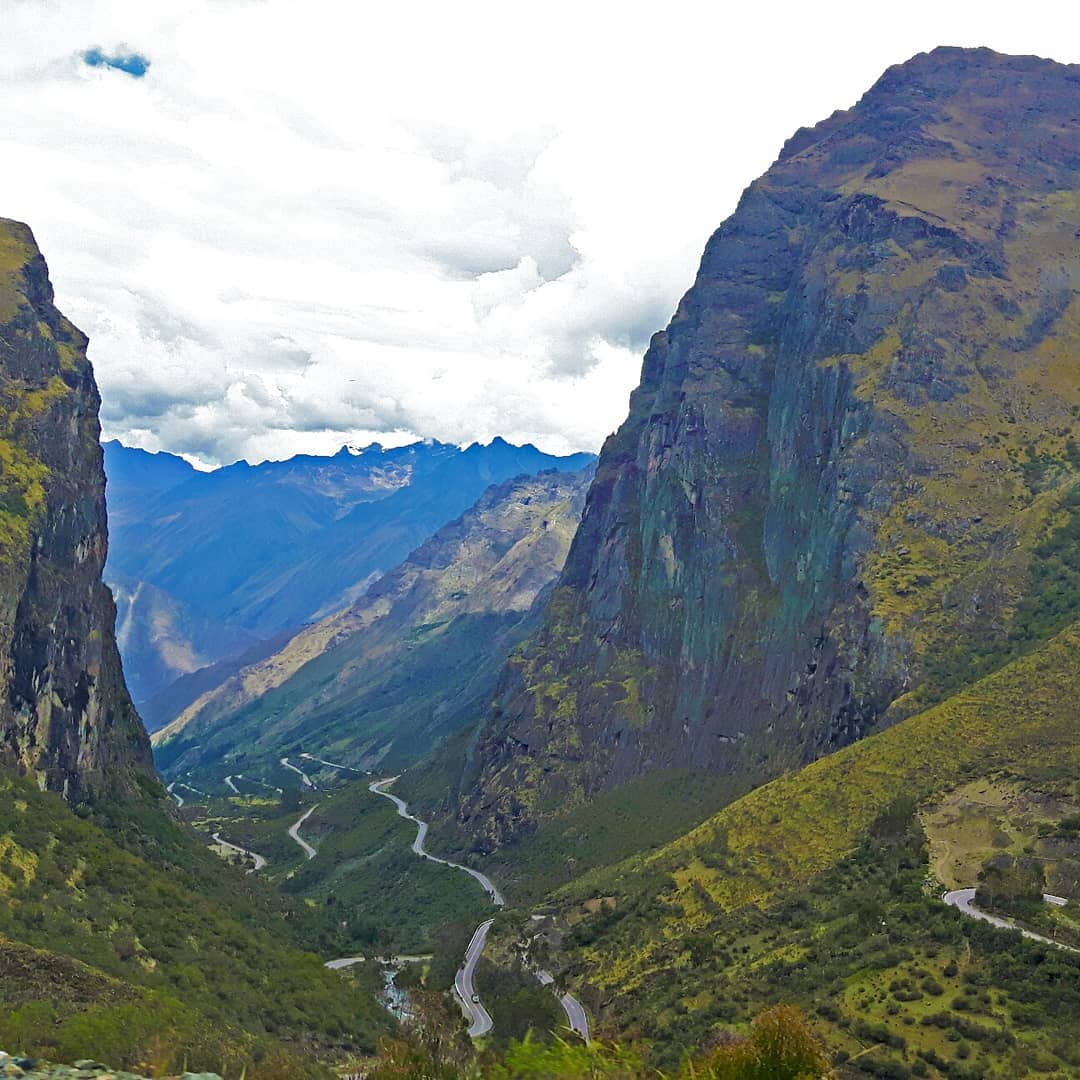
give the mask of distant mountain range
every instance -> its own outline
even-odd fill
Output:
[[[440,740],[477,721],[485,712],[499,672],[510,650],[537,626],[543,594],[561,569],[580,519],[592,468],[572,473],[549,471],[491,486],[465,514],[441,528],[348,608],[301,631],[281,649],[248,665],[202,694],[154,736],[157,764],[168,775],[207,776],[208,783],[231,771],[274,768],[280,755],[307,751],[362,768],[399,768],[420,758]]]
[[[252,466],[242,462],[210,472],[198,472],[177,456],[129,448],[116,441],[105,443],[111,549],[105,575],[117,598],[119,637],[127,680],[137,703],[145,703],[176,679],[239,654],[347,605],[372,581],[475,502],[489,485],[547,470],[577,471],[595,460],[589,453],[558,457],[496,438],[488,446],[474,444],[465,449],[433,441],[386,449],[375,443],[361,450],[343,449],[332,457],[303,456]]]

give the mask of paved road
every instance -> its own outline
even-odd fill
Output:
[[[167,793],[177,800],[178,808],[183,806],[185,801],[174,789],[178,787],[183,788],[197,795],[208,798],[205,792],[193,787],[192,785],[179,781],[174,781],[167,786]]]
[[[267,864],[267,859],[263,856],[222,839],[220,833],[214,833],[211,838],[220,846],[227,849],[252,858],[255,864],[253,868],[249,869],[247,873],[253,873],[264,868]]]
[[[956,908],[966,915],[992,924],[998,927],[1011,930],[1018,930],[1024,937],[1070,951],[1080,953],[1080,949],[1057,942],[1047,937],[1019,927],[1014,920],[989,914],[980,910],[974,906],[975,888],[966,888],[947,892],[943,898],[945,903]],[[1058,906],[1064,906],[1068,903],[1067,899],[1050,894],[1044,894],[1043,899],[1048,903]]]
[[[475,969],[484,948],[493,920],[489,919],[478,926],[468,946],[463,964],[455,974],[455,990],[466,1014],[470,1020],[469,1037],[476,1038],[488,1034],[493,1026],[492,1019],[480,1000],[475,988],[474,981]]]
[[[304,771],[298,767],[290,763],[287,757],[280,758],[280,764],[286,768],[297,773],[301,778],[303,785],[313,790],[317,790],[316,786]]]
[[[317,853],[315,849],[298,834],[300,828],[317,807],[318,803],[307,810],[288,830],[288,834],[304,851],[309,861],[314,858]]]
[[[298,754],[301,758],[339,770],[360,774],[361,770],[345,765],[329,761],[315,756],[305,752]]]
[[[234,792],[238,796],[242,794],[233,782],[234,778],[239,779],[243,779],[242,774],[236,774],[225,777],[224,784]]]
[[[501,907],[505,905],[505,899],[495,885],[486,875],[470,867],[430,855],[424,846],[429,826],[427,822],[422,821],[409,812],[407,804],[401,799],[385,789],[397,780],[396,776],[369,784],[369,790],[392,801],[397,808],[398,815],[417,825],[417,835],[412,845],[412,851],[419,856],[433,862],[463,871],[479,882],[495,905]]]
[[[559,996],[559,1000],[567,1017],[569,1027],[587,1043],[590,1041],[588,1017],[581,1003],[569,993],[565,993]],[[542,985],[552,988],[553,992],[557,993],[554,977],[544,969],[537,969],[536,976]]]
[[[473,982],[475,967],[483,950],[492,921],[488,920],[478,927],[467,950],[465,963],[455,976],[455,989],[470,1023],[469,1036],[476,1037],[490,1032],[492,1025],[491,1017],[478,999]],[[433,856],[424,848],[429,824],[409,813],[407,803],[386,789],[399,777],[397,776],[370,783],[369,790],[390,800],[395,804],[399,816],[417,824],[417,834],[412,845],[412,851],[421,857],[468,873],[482,885],[494,904],[499,907],[505,906],[505,898],[491,880],[486,875],[467,866]],[[558,997],[567,1018],[569,1027],[588,1042],[589,1030],[587,1014],[578,1000],[568,993]],[[538,972],[537,977],[543,985],[554,987],[554,980],[548,972]]]
[[[455,976],[455,989],[466,1018],[470,1021],[469,1035],[474,1038],[487,1034],[492,1028],[492,1019],[480,1001],[473,982],[476,965],[482,953],[493,920],[488,919],[477,928],[467,948],[465,959]],[[506,901],[492,881],[485,875],[468,867],[430,855],[424,847],[429,824],[411,814],[405,801],[386,790],[398,777],[396,776],[371,783],[368,790],[393,802],[399,816],[417,825],[417,834],[412,845],[412,851],[421,858],[466,872],[480,883],[495,906],[503,907]]]

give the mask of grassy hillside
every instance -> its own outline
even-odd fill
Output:
[[[198,891],[199,877],[209,871],[193,853],[190,867],[151,864],[115,844],[100,826],[74,816],[59,798],[5,771],[0,774],[0,971],[0,1045],[53,1058],[98,1056],[114,1063],[178,1069],[186,1060],[191,1067],[237,1071],[246,1064],[248,1077],[322,1075],[314,1057],[338,1057],[369,1048],[389,1022],[370,994],[359,994],[323,967],[320,958],[289,943],[315,937],[314,926],[227,867],[214,863],[219,894],[229,893],[229,906]],[[303,1058],[287,1050],[288,1043],[304,1051]]]
[[[581,878],[560,892],[574,971],[596,1002],[608,1003],[613,1020],[671,1039],[703,1030],[713,1021],[745,1022],[754,1003],[779,999],[814,1004],[831,1027],[831,1044],[844,1055],[879,1047],[863,1059],[882,1076],[933,1075],[964,1076],[1075,1075],[1080,993],[1080,958],[1027,942],[965,918],[940,904],[918,808],[923,807],[928,829],[941,840],[940,808],[949,793],[981,781],[979,790],[1002,784],[1024,791],[1066,822],[1040,831],[1051,845],[1069,837],[1069,813],[1080,806],[1080,623],[1074,623],[1044,644],[923,713],[747,794],[670,845]]]

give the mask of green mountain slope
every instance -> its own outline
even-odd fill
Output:
[[[247,667],[195,701],[153,737],[158,765],[170,775],[254,771],[261,776],[283,755],[303,751],[362,768],[401,768],[483,713],[504,658],[537,622],[536,601],[560,570],[581,513],[590,473],[547,472],[494,486],[466,513],[441,529],[346,610],[303,630],[272,656]]]
[[[114,633],[115,610],[102,578],[107,542],[97,391],[83,336],[56,310],[45,264],[26,225],[0,219],[0,662],[0,1041],[7,1049],[75,1059],[95,1055],[164,1072],[190,1063],[271,1078],[326,1074],[315,1061],[368,1047],[388,1022],[369,993],[358,994],[301,947],[330,947],[334,933],[303,908],[291,908],[223,866],[171,817],[171,805],[152,767],[149,744],[124,684]],[[313,1051],[298,1056],[285,1042]]]
[[[1080,292],[1075,237],[1080,226],[1080,165],[1074,136],[1080,96],[1077,68],[982,50],[938,49],[887,71],[856,106],[794,136],[708,243],[696,280],[666,330],[654,336],[626,422],[603,449],[581,527],[541,628],[503,675],[459,822],[492,847],[651,769],[697,767],[758,783],[922,709],[1051,635],[1079,613],[1076,585],[1058,591],[1054,536],[1074,510],[1067,501],[1080,468]]]
[[[1005,782],[1080,809],[1080,662],[1080,622],[947,701],[747,794],[670,845],[584,877],[562,891],[558,901],[572,924],[573,968],[624,1025],[639,1023],[662,1037],[681,1029],[699,1034],[712,1022],[746,1016],[747,1002],[802,999],[833,1025],[832,1041],[847,1052],[884,1042],[874,1059],[914,1060],[895,1039],[947,1057],[959,1070],[939,1069],[947,1076],[1019,1076],[1017,1061],[1049,1060],[1048,1073],[1079,1064],[1065,1047],[1079,1036],[1080,957],[1021,942],[947,909],[936,899],[922,829],[912,810],[930,810],[958,787]],[[945,1033],[987,1043],[983,1071],[964,1072]],[[957,1007],[945,994],[988,996],[987,1007]],[[679,1002],[695,1001],[695,1018],[679,1020]],[[895,993],[894,981],[912,990],[909,1000]]]

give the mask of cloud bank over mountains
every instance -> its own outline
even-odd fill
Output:
[[[0,213],[30,222],[48,258],[60,305],[91,337],[107,436],[212,463],[332,451],[345,442],[404,442],[418,436],[463,443],[499,434],[555,452],[592,449],[621,421],[650,334],[665,324],[693,274],[704,241],[793,130],[857,95],[885,66],[944,41],[1048,53],[1065,39],[1059,23],[1028,11],[1023,28],[1012,26],[1006,6],[980,5],[980,23],[927,4],[885,35],[873,32],[862,4],[834,4],[837,40],[829,56],[804,53],[805,28],[821,14],[801,6],[736,14],[680,3],[649,12],[624,5],[394,5],[184,0],[84,2],[12,0],[0,46]]]

